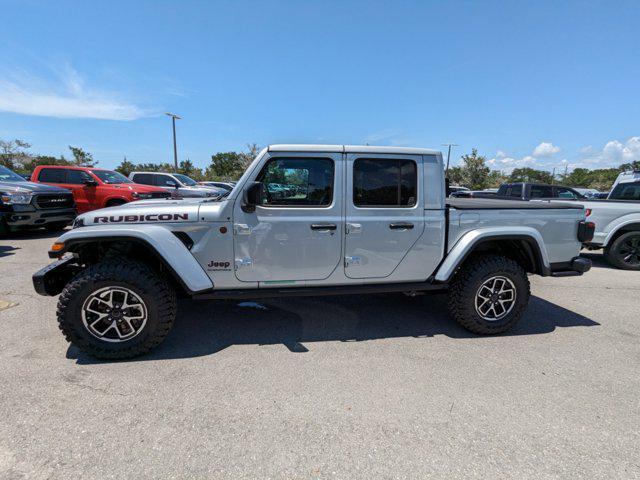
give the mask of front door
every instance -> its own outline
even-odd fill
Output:
[[[243,212],[241,195],[234,204],[234,250],[237,278],[242,281],[253,282],[258,281],[267,284],[289,284],[304,280],[321,280],[327,278],[341,264],[343,227],[342,206],[342,155],[338,153],[305,153],[283,152],[273,154],[251,181],[261,182],[263,189],[262,199],[253,212]]]
[[[424,229],[424,211],[422,187],[423,167],[421,156],[380,154],[348,154],[346,164],[347,177],[345,245],[345,275],[350,278],[358,279],[387,277],[393,272],[422,234]]]

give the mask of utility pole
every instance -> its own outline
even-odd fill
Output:
[[[553,167],[552,175],[552,179],[551,184],[554,185],[555,183],[555,175],[556,167]]]
[[[454,144],[450,143],[448,144],[443,144],[443,146],[447,146],[448,148],[447,163],[446,161],[445,177],[447,173],[448,172],[450,160],[451,148],[453,146],[459,146],[458,144]]]
[[[170,117],[172,118],[173,138],[174,161],[174,168],[176,173],[178,171],[177,148],[176,137],[176,133],[175,120],[177,119],[181,119],[181,117],[172,113],[166,112],[165,114]]]

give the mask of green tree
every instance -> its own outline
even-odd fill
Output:
[[[508,180],[508,177],[500,171],[496,170],[491,170],[488,175],[487,180],[487,188],[497,188]]]
[[[32,146],[28,143],[18,139],[13,140],[9,141],[0,140],[0,164],[13,170],[20,171],[24,170],[26,165],[30,164],[31,154],[27,151]]]
[[[124,157],[123,161],[115,169],[115,170],[123,175],[128,177],[130,173],[136,170],[136,166],[125,157]]]
[[[188,158],[187,160],[181,161],[178,168],[178,172],[191,178],[197,181],[201,181],[205,179],[201,168],[195,167],[191,161]]]
[[[94,167],[98,162],[94,160],[92,154],[86,151],[79,147],[69,146],[73,157],[72,164],[75,165],[85,167]]]
[[[547,171],[534,169],[529,167],[521,167],[513,170],[509,177],[509,182],[528,182],[552,184],[554,179],[552,174]]]
[[[206,172],[207,179],[208,178],[223,180],[233,180],[238,178],[240,173],[244,170],[244,164],[246,159],[236,152],[221,152],[211,156],[211,163]]]
[[[473,190],[480,190],[488,187],[490,168],[485,164],[486,160],[485,156],[478,155],[477,149],[473,148],[471,154],[463,155],[462,157],[463,165],[461,166],[462,178],[461,184]]]
[[[463,181],[463,175],[462,168],[458,166],[452,166],[454,167],[450,167],[447,173],[447,177],[448,177],[450,181],[450,185],[461,185]]]

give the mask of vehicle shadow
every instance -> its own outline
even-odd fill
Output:
[[[11,240],[34,239],[43,239],[47,238],[54,239],[62,235],[67,230],[50,231],[43,229],[26,229],[22,230],[18,230],[6,233],[0,236],[0,240]]]
[[[452,338],[484,338],[464,330],[447,313],[446,296],[441,294],[409,298],[401,294],[380,294],[363,296],[312,297],[253,301],[221,301],[213,302],[181,301],[177,320],[172,331],[163,344],[149,354],[129,361],[138,361],[195,357],[213,354],[233,345],[283,345],[294,353],[308,352],[312,343],[328,341],[353,342],[391,338],[410,337],[424,341],[437,335],[445,335]],[[537,297],[532,296],[526,315],[515,328],[503,335],[507,342],[509,336],[552,333],[557,327],[598,326],[597,322]],[[82,364],[101,363],[70,345],[66,356]]]
[[[3,257],[13,255],[15,254],[15,251],[20,249],[20,247],[17,247],[9,245],[0,245],[0,258]]]
[[[581,254],[579,255],[592,261],[592,266],[595,268],[604,268],[617,270],[616,268],[609,264],[602,253],[596,253],[588,251],[586,252],[581,252]]]

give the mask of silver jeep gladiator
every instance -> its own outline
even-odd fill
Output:
[[[145,353],[162,342],[175,320],[177,294],[205,300],[391,292],[448,292],[451,315],[465,328],[479,334],[494,334],[506,331],[522,317],[530,296],[527,273],[549,276],[579,275],[589,270],[591,261],[577,256],[582,244],[591,240],[593,225],[585,221],[585,211],[581,205],[476,199],[447,199],[441,152],[427,149],[330,145],[273,145],[261,151],[234,188],[224,198],[140,201],[83,214],[53,245],[49,256],[60,259],[33,275],[35,290],[42,295],[60,295],[57,310],[58,323],[66,338],[87,353],[100,358],[125,358]]]

